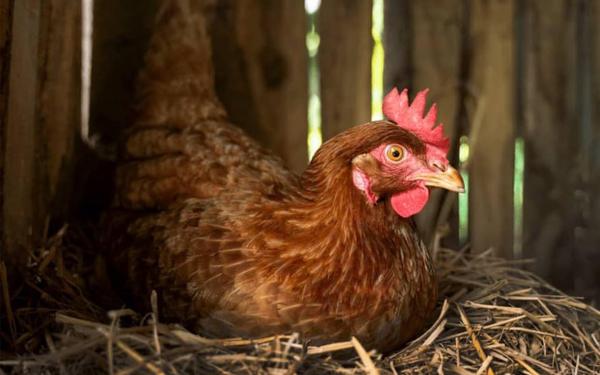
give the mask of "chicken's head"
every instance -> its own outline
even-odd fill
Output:
[[[383,100],[383,113],[399,127],[413,136],[419,147],[395,142],[385,142],[367,152],[355,156],[352,161],[352,179],[355,187],[363,192],[368,202],[373,205],[384,196],[390,196],[391,206],[397,214],[403,217],[409,217],[421,211],[429,198],[429,187],[438,187],[458,192],[464,192],[464,184],[458,171],[450,166],[446,156],[449,149],[449,141],[443,134],[443,125],[436,126],[437,109],[435,103],[424,118],[427,89],[419,92],[411,104],[408,103],[408,96],[406,88],[401,94],[394,88]]]

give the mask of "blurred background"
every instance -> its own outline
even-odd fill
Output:
[[[436,191],[417,222],[425,239],[462,251],[481,252],[491,249],[506,258],[534,258],[527,266],[562,290],[597,304],[600,300],[600,0],[209,0],[200,2],[209,15],[217,91],[233,121],[280,155],[291,169],[300,172],[321,143],[346,128],[381,117],[382,96],[393,87],[409,88],[411,95],[424,88],[430,88],[429,100],[439,104],[439,118],[452,142],[450,161],[459,166],[468,187],[465,195]],[[0,97],[2,174],[2,255],[15,263],[68,220],[93,220],[110,201],[115,143],[133,116],[135,78],[142,61],[159,1],[107,0],[0,0]]]

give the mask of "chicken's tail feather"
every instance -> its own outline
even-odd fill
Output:
[[[205,120],[225,118],[226,114],[214,91],[214,78],[211,54],[211,45],[203,12],[198,7],[204,6],[204,1],[174,0],[166,0],[159,11],[150,44],[145,57],[145,63],[138,79],[137,96],[137,120],[133,126],[156,127],[186,128]]]
[[[215,92],[211,45],[205,17],[213,0],[164,0],[163,4],[157,16],[153,34],[138,81],[137,114],[136,121],[125,133],[121,143],[115,179],[116,188],[113,206],[120,209],[139,211],[163,209],[190,198],[209,199],[233,188],[257,186],[271,183],[275,179],[286,180],[290,177],[279,160],[263,149],[240,129],[228,122],[225,111]]]
[[[136,117],[131,127],[125,131],[120,148],[116,177],[115,206],[131,209],[143,209],[165,207],[180,199],[208,195],[202,191],[206,187],[196,182],[209,180],[206,175],[208,169],[201,160],[210,160],[210,142],[219,142],[218,135],[208,133],[210,127],[226,121],[226,113],[215,92],[210,39],[208,34],[204,9],[206,0],[164,0],[157,14],[153,32],[137,82]]]

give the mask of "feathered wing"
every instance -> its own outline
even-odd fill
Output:
[[[221,191],[234,188],[255,188],[273,183],[285,183],[291,176],[278,158],[262,148],[241,130],[228,122],[225,110],[215,94],[210,42],[202,12],[192,8],[191,3],[199,7],[204,2],[191,2],[187,0],[165,1],[157,17],[155,28],[138,82],[137,115],[133,126],[127,130],[121,147],[116,179],[116,206],[129,209],[163,208],[183,199],[192,198],[208,198],[217,196]]]

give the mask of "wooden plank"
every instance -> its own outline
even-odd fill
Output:
[[[585,294],[594,302],[596,306],[600,306],[600,246],[600,232],[596,229],[600,227],[600,146],[600,100],[600,58],[600,2],[594,1],[589,2],[590,9],[589,13],[590,17],[588,22],[591,26],[590,35],[590,50],[592,51],[591,64],[591,71],[596,73],[592,75],[591,91],[591,106],[592,110],[591,117],[592,131],[590,140],[592,147],[590,157],[590,183],[589,188],[591,200],[590,209],[590,217],[588,225],[588,249],[587,253],[583,258],[586,270]]]
[[[372,14],[372,0],[329,0],[322,2],[318,17],[318,30],[320,37],[319,59],[321,82],[322,128],[324,141],[346,129],[370,120],[371,86],[371,60],[373,43],[371,34]]]
[[[0,205],[3,205],[4,196],[3,191],[4,166],[5,156],[5,140],[7,115],[8,95],[8,86],[9,76],[11,36],[12,26],[12,13],[13,5],[11,0],[0,0]],[[3,238],[4,223],[2,210],[0,210],[0,242]],[[3,250],[5,246],[0,246]],[[2,251],[0,248],[0,255]]]
[[[576,45],[575,41],[576,11],[574,3],[538,0],[525,3],[523,37],[523,97],[522,116],[525,147],[524,222],[523,257],[537,259],[531,267],[535,272],[566,289],[573,289],[573,255],[573,226],[576,221],[577,210],[573,209],[573,194],[578,176],[578,168],[574,167],[578,141],[577,121],[575,97],[576,85],[575,69]]]
[[[42,212],[47,212],[50,218],[57,221],[58,228],[63,225],[78,202],[75,198],[77,176],[75,168],[79,158],[76,155],[80,132],[81,106],[81,2],[73,2],[69,0],[54,0],[46,3],[43,10],[41,28],[43,32],[40,39],[39,54],[41,76],[39,90],[39,107],[38,111],[39,147],[44,156],[39,166],[41,186],[45,186],[42,198]]]
[[[384,5],[384,32],[383,41],[385,58],[384,71],[384,92],[386,93],[395,87],[413,87],[412,82],[412,69],[413,65],[412,56],[413,46],[411,13],[409,5],[413,4],[406,0],[385,0]]]
[[[39,74],[38,48],[40,17],[42,7],[37,0],[14,1],[9,82],[9,91],[5,146],[5,163],[3,187],[4,197],[3,206],[4,228],[4,242],[7,260],[11,265],[24,264],[27,252],[33,244],[33,234],[40,230],[41,222],[36,208],[34,185],[36,181],[36,135]]]
[[[469,64],[470,68],[468,84],[478,98],[477,105],[470,109],[469,118],[473,121],[470,133],[471,152],[470,163],[471,188],[470,203],[470,222],[473,251],[483,251],[493,246],[500,255],[511,257],[513,244],[513,185],[515,102],[514,55],[514,27],[515,1],[490,0],[483,2],[469,2],[471,8],[470,27],[470,46],[472,53]],[[482,116],[480,122],[474,115],[479,112]]]
[[[211,32],[216,86],[217,92],[233,122],[243,128],[255,138],[282,157],[288,167],[298,172],[303,170],[308,161],[307,146],[307,108],[308,98],[306,37],[306,16],[302,1],[254,0],[237,1],[225,0],[214,4]]]
[[[600,66],[596,60],[598,45],[598,6],[596,2],[580,0],[576,4],[577,9],[576,24],[576,87],[575,104],[579,144],[577,148],[578,154],[579,174],[577,184],[574,191],[572,208],[577,210],[576,220],[572,223],[574,238],[573,267],[572,267],[574,287],[572,293],[600,302],[600,250],[598,246],[600,238],[598,234],[599,214],[593,210],[599,206],[598,201],[598,195],[600,191],[600,182],[598,142],[600,138],[600,127],[598,123],[597,110],[594,106],[597,102],[597,88],[594,88],[593,83],[598,83],[596,67]]]
[[[42,237],[48,218],[65,219],[73,181],[74,145],[79,131],[80,75],[80,6],[68,0],[56,0],[51,2],[21,1],[14,3],[8,107],[8,119],[6,125],[6,140],[3,213],[4,217],[4,240],[8,259],[12,265],[23,264],[29,251]]]
[[[457,160],[455,156],[457,150],[459,129],[459,112],[462,99],[461,75],[464,26],[467,21],[465,13],[466,3],[462,0],[428,0],[409,3],[407,17],[410,21],[409,44],[411,48],[409,55],[410,59],[411,85],[410,89],[411,95],[425,88],[430,88],[429,103],[437,103],[439,111],[438,120],[444,124],[445,133],[450,139],[452,147],[448,158],[456,165]],[[442,213],[442,204],[448,194],[453,196],[448,198],[453,200],[456,208],[456,194],[438,189],[434,189],[425,208],[416,218],[417,225],[424,239],[429,243],[437,227],[444,225],[451,218],[453,238],[457,239],[457,209],[452,210],[451,216],[446,212]],[[389,20],[389,23],[401,25],[405,22],[401,19]]]
[[[429,88],[429,103],[436,102],[438,106],[438,120],[444,124],[445,133],[451,140],[455,140],[458,126],[456,124],[461,84],[460,80],[462,43],[463,26],[467,21],[464,10],[466,6],[463,0],[427,0],[410,3],[410,16],[412,27],[411,34],[413,39],[411,43],[413,49],[411,53],[412,61],[412,94],[425,88]]]

